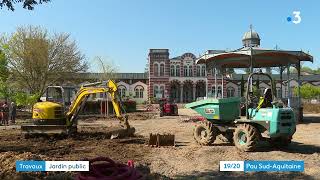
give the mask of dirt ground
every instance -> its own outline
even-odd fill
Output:
[[[78,160],[100,156],[110,157],[114,160],[125,163],[129,160],[133,160],[136,166],[142,173],[146,174],[147,179],[224,179],[230,177],[234,178],[265,179],[274,179],[278,178],[291,179],[319,179],[320,175],[320,136],[319,132],[320,126],[320,114],[307,115],[304,123],[297,126],[297,131],[293,138],[293,143],[286,149],[277,149],[271,148],[268,144],[264,144],[259,148],[257,152],[239,152],[232,144],[220,142],[218,139],[215,145],[202,147],[196,143],[193,139],[192,131],[195,123],[189,120],[189,116],[198,116],[192,110],[184,109],[179,109],[180,116],[176,117],[159,117],[154,113],[144,112],[129,114],[130,123],[136,130],[135,137],[110,140],[105,132],[119,123],[114,119],[90,118],[80,121],[79,134],[68,139],[46,138],[47,137],[25,139],[20,133],[19,126],[3,127],[0,128],[0,179],[15,179],[28,176],[36,177],[41,179],[45,177],[45,174],[19,174],[15,172],[15,161],[28,159],[57,160]],[[305,160],[305,171],[302,173],[270,173],[260,172],[254,173],[232,172],[219,172],[219,160]],[[163,147],[159,148],[149,147],[144,145],[150,133],[170,133],[175,134],[176,140],[176,147]],[[66,174],[71,176],[75,174]]]

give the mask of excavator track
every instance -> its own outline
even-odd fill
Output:
[[[68,129],[66,125],[22,125],[21,128],[22,134],[49,134],[47,135],[54,134],[68,134]]]

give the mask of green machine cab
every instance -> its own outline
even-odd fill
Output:
[[[259,97],[253,93],[252,83],[247,83],[245,103],[241,106],[241,99],[236,97],[217,99],[206,99],[186,104],[186,108],[191,108],[197,112],[206,119],[197,125],[194,129],[194,137],[197,142],[202,145],[209,145],[213,143],[217,137],[225,141],[233,142],[237,148],[243,151],[251,151],[255,150],[259,141],[263,140],[267,140],[272,144],[278,146],[287,146],[291,141],[292,137],[296,130],[296,121],[294,113],[291,108],[284,108],[281,102],[277,101],[274,95],[273,89],[274,89],[271,76],[267,74],[259,72],[260,73],[251,73],[248,78],[248,82],[251,81],[253,76],[265,76],[270,80],[271,88],[267,88],[262,96]],[[241,109],[245,109],[245,113],[241,114]]]

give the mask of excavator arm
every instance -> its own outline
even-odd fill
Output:
[[[127,116],[125,113],[124,109],[121,109],[122,105],[119,97],[117,91],[117,87],[116,83],[112,80],[109,80],[106,86],[107,87],[88,87],[82,86],[76,95],[76,96],[70,107],[68,112],[66,114],[67,122],[67,126],[69,127],[76,123],[78,115],[80,111],[85,103],[87,99],[90,94],[102,93],[106,93],[106,92],[110,94],[112,103],[116,117],[120,120],[120,124],[126,128],[127,129],[131,128],[130,127]]]

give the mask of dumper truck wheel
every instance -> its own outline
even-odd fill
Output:
[[[252,151],[256,149],[256,146],[259,139],[259,131],[253,126],[249,124],[245,123],[243,124],[239,124],[235,130],[233,138],[235,146],[240,150],[243,151]]]
[[[212,145],[216,138],[219,132],[218,128],[214,127],[209,121],[205,121],[203,122],[202,122],[195,127],[194,130],[193,135],[194,133],[194,138],[199,144],[204,145]]]

